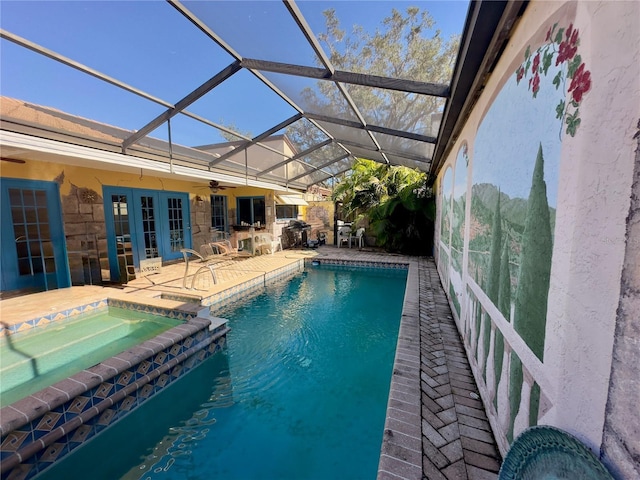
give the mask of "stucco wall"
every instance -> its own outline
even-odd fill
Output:
[[[632,139],[640,113],[640,33],[637,27],[640,5],[636,2],[533,2],[528,6],[437,178],[438,206],[436,245],[439,271],[450,300],[496,437],[503,454],[520,431],[533,424],[553,424],[577,436],[597,454],[601,451],[612,360],[625,245],[638,241],[635,229],[625,241],[626,219],[629,212],[635,145]],[[620,333],[628,338],[637,346],[637,329]],[[637,442],[627,429],[616,429],[620,437]],[[625,413],[638,418],[638,410]]]
[[[640,364],[640,175],[640,120],[636,136],[638,143],[632,193],[632,200],[627,223],[625,258],[621,282],[620,302],[618,307],[612,365],[603,439],[603,449],[604,461],[618,479],[640,478],[640,407],[638,403],[638,395],[640,391],[640,376],[637,369]]]

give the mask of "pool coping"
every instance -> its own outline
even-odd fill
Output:
[[[422,478],[422,439],[421,424],[422,420],[420,382],[419,281],[418,263],[410,260],[393,368],[380,456],[378,468],[378,479],[387,475],[400,476],[406,478]]]

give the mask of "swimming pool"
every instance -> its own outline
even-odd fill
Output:
[[[42,479],[80,478],[90,472],[92,478],[182,479],[187,478],[261,479],[374,478],[377,470],[394,355],[406,281],[406,270],[373,269],[349,270],[322,266],[310,269],[290,282],[269,286],[263,294],[236,307],[215,313],[229,319],[228,350],[207,361],[190,374],[43,474]]]
[[[24,332],[19,332],[0,338],[0,406],[8,405],[106,359],[182,323],[181,321],[161,316],[138,312],[115,307],[82,314],[60,322],[53,322],[48,325]]]

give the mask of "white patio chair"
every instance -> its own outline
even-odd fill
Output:
[[[364,241],[364,236],[365,228],[361,228],[363,227],[357,229],[355,235],[349,235],[349,248],[351,248],[352,241],[353,241],[358,244],[358,248],[360,249],[363,247]]]
[[[343,226],[338,229],[337,236],[337,245],[339,249],[344,241],[345,244],[349,244],[349,239],[351,232],[351,228],[347,226]]]
[[[266,252],[272,254],[279,250],[282,250],[281,236],[276,238],[270,233],[261,233],[256,235],[254,240],[255,242],[254,247],[257,254],[258,252],[261,254]]]

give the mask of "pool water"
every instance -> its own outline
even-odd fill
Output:
[[[376,477],[407,271],[372,269],[353,271],[323,267],[308,270],[290,281],[268,287],[263,294],[215,314],[229,319],[228,348],[207,361],[112,427],[44,473],[39,479],[91,478],[96,479],[195,479],[216,478],[228,480],[275,479],[370,479]]]
[[[80,315],[71,319],[2,337],[0,341],[0,405],[4,406],[12,403],[126,350],[183,322],[160,316],[142,313],[120,308],[111,307],[107,309]]]

